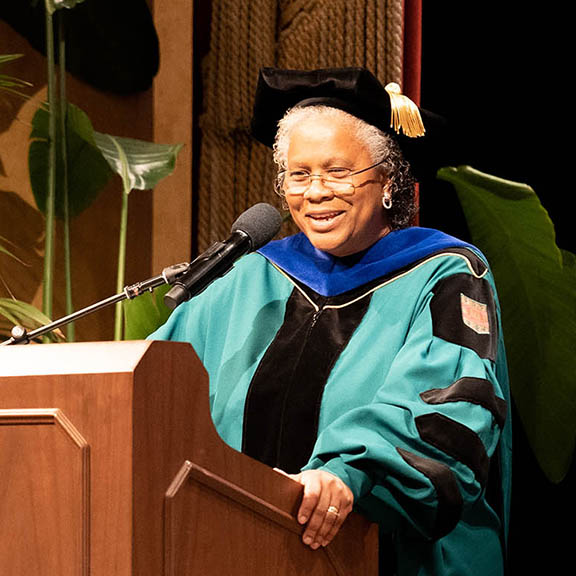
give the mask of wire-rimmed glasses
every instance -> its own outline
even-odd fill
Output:
[[[277,194],[283,197],[287,195],[294,196],[302,195],[311,187],[313,179],[319,179],[323,187],[333,192],[338,195],[353,195],[356,187],[352,181],[352,177],[370,170],[381,164],[385,160],[383,159],[372,165],[362,169],[354,171],[350,169],[338,167],[328,169],[325,173],[319,174],[312,174],[308,171],[304,169],[282,171],[277,174],[274,188]]]

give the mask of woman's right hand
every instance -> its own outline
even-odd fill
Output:
[[[353,508],[354,499],[352,491],[340,478],[328,472],[320,470],[307,470],[297,474],[288,474],[289,477],[297,481],[304,486],[302,501],[300,505],[297,518],[300,524],[306,525],[302,537],[303,543],[314,549],[328,545],[337,534],[344,521]]]

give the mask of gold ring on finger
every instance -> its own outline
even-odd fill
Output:
[[[336,515],[337,517],[339,514],[339,509],[336,507],[331,505],[331,506],[328,507],[327,512],[327,513],[331,513]]]

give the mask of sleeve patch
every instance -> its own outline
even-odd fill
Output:
[[[462,322],[478,334],[490,334],[490,326],[488,314],[488,309],[486,304],[477,301],[461,293],[460,296],[460,300],[462,315]]]
[[[453,275],[443,279],[434,286],[433,295],[430,306],[433,334],[437,337],[454,344],[472,349],[482,358],[495,361],[498,343],[498,327],[496,306],[491,286],[487,280],[462,273]]]

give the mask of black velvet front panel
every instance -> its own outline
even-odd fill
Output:
[[[243,436],[243,452],[269,465],[291,473],[297,473],[310,457],[317,435],[319,413],[323,391],[333,366],[366,312],[370,301],[370,295],[341,308],[323,308],[329,304],[342,303],[343,297],[325,298],[306,291],[319,310],[296,288],[287,303],[284,323],[263,358],[252,380],[246,401]],[[349,293],[345,299],[351,302],[355,297]]]

